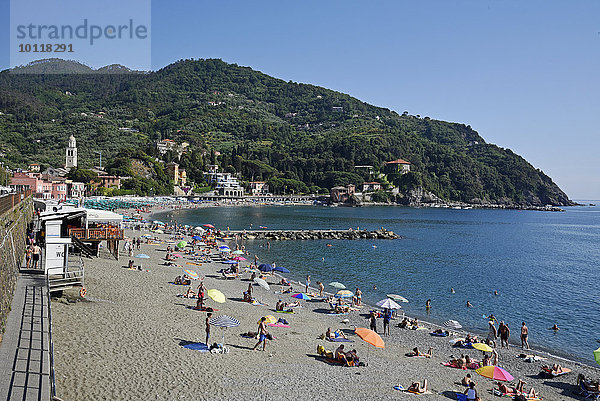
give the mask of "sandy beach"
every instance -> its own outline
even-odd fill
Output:
[[[144,266],[142,271],[126,269],[127,257],[123,251],[118,262],[105,253],[99,258],[85,260],[86,299],[78,301],[73,292],[53,301],[52,306],[58,395],[65,400],[229,400],[238,398],[262,400],[307,399],[410,399],[415,397],[456,399],[454,392],[465,392],[459,381],[468,373],[472,374],[481,400],[503,399],[490,393],[496,382],[469,371],[445,367],[441,364],[464,353],[480,360],[482,353],[474,349],[452,349],[448,338],[433,337],[429,333],[434,326],[424,323],[428,330],[407,330],[396,327],[400,320],[392,320],[391,336],[383,336],[386,349],[376,349],[353,334],[354,327],[368,327],[368,306],[344,316],[328,316],[328,304],[318,301],[301,301],[303,307],[290,314],[274,313],[277,300],[291,301],[289,294],[275,294],[281,289],[276,276],[268,280],[272,288],[268,291],[254,285],[254,297],[269,306],[256,306],[242,301],[242,294],[248,286],[249,272],[240,279],[225,280],[216,272],[226,265],[214,262],[196,266],[186,264],[187,258],[180,259],[177,263],[204,276],[205,287],[219,289],[228,299],[222,305],[208,299],[205,304],[218,309],[212,317],[224,314],[237,318],[241,326],[225,330],[225,344],[230,353],[216,354],[185,348],[190,342],[204,342],[206,313],[191,309],[196,300],[176,297],[188,287],[169,284],[182,272],[181,268],[163,265],[169,235],[159,235],[163,241],[159,245],[142,244],[139,252],[149,255],[151,259],[135,259]],[[526,390],[533,385],[544,400],[583,399],[575,394],[577,374],[584,373],[586,377],[599,378],[599,369],[561,360],[527,363],[516,356],[524,351],[515,347],[510,350],[498,349],[500,365],[518,379],[526,381]],[[357,350],[366,367],[344,367],[331,364],[316,356],[317,345],[333,351],[338,345],[317,338],[329,327],[343,329],[353,341],[345,346]],[[283,317],[290,322],[290,328],[268,327],[275,340],[268,342],[266,352],[251,351],[257,340],[240,337],[241,332],[256,331],[259,317],[270,314]],[[542,378],[539,374],[541,364],[556,362],[573,369],[573,373],[554,379]],[[396,384],[408,387],[413,381],[428,379],[431,394],[417,395],[395,390]],[[411,358],[404,355],[416,346],[423,351],[433,347],[433,358]],[[211,342],[221,342],[222,328],[212,327]],[[128,230],[126,235],[136,237],[147,232]],[[382,319],[378,319],[378,330],[383,328]],[[320,279],[315,273],[312,278],[313,283]],[[512,340],[519,335],[513,329]]]

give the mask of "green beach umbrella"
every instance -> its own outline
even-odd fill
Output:
[[[600,347],[593,352],[594,356],[596,362],[600,365]]]
[[[237,255],[241,255],[245,253],[244,252],[240,250],[235,250],[237,251],[233,251],[232,253]]]
[[[177,243],[177,247],[180,248],[185,248],[187,244],[187,242],[185,241],[181,241]]]
[[[336,281],[329,283],[329,285],[335,288],[340,289],[345,289],[346,287],[345,285],[339,282],[334,282]]]

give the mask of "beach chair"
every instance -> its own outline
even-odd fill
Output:
[[[579,386],[579,393],[577,393],[587,399],[599,400],[600,398],[600,392],[595,391],[591,391],[586,388],[583,380],[578,380]]]

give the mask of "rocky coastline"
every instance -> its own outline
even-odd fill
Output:
[[[390,240],[402,238],[397,234],[383,228],[375,231],[363,230],[355,230],[351,229],[347,230],[285,230],[237,231],[231,231],[232,234],[238,235],[239,238],[251,240],[321,240],[347,240],[370,239]]]

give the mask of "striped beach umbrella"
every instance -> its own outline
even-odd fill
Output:
[[[453,329],[461,329],[462,327],[462,326],[458,321],[454,320],[448,320],[444,322],[444,326]]]
[[[385,299],[380,301],[376,303],[376,305],[382,308],[387,309],[399,309],[402,307],[401,306],[392,300],[388,298]]]
[[[386,296],[391,299],[395,300],[396,301],[407,303],[410,302],[406,298],[396,294],[387,294]]]
[[[199,278],[199,275],[195,271],[187,269],[183,269],[184,273],[190,278],[195,280]]]
[[[512,375],[502,368],[497,366],[483,366],[475,371],[480,375],[489,378],[493,380],[504,381],[511,381],[515,379]]]
[[[347,290],[339,290],[335,295],[336,298],[350,298],[354,295],[351,291]]]
[[[209,320],[210,325],[223,328],[222,344],[224,344],[224,339],[225,331],[227,328],[240,326],[240,321],[236,319],[227,315],[222,315]]]
[[[310,300],[311,298],[311,297],[303,293],[298,293],[291,295],[291,297],[304,300]]]

